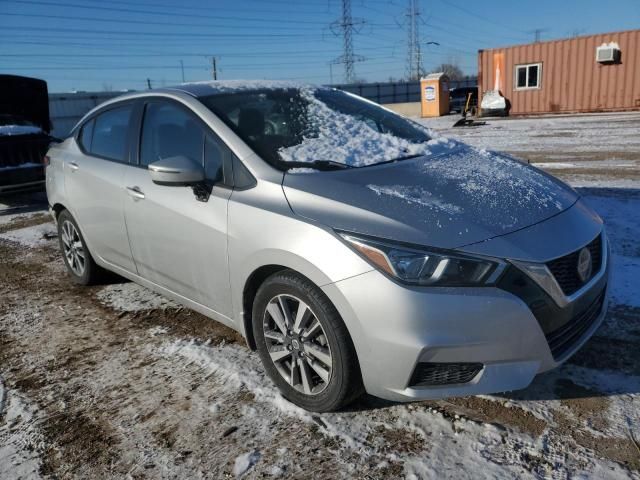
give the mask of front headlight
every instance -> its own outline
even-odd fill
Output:
[[[472,286],[493,285],[504,269],[506,264],[496,259],[488,259],[436,249],[407,246],[344,232],[337,232],[345,241],[373,265],[402,282],[415,285],[434,286]]]

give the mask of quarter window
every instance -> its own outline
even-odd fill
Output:
[[[536,63],[535,64],[519,65],[515,67],[515,75],[516,89],[534,89],[541,88],[542,63]]]
[[[93,119],[87,122],[86,122],[84,126],[82,127],[79,139],[79,142],[81,146],[85,151],[89,152],[91,151],[91,147],[93,132],[94,125],[95,121]]]
[[[129,105],[114,108],[97,115],[93,121],[93,131],[91,136],[90,147],[85,144],[85,130],[88,124],[83,129],[82,141],[84,147],[88,149],[91,154],[101,157],[119,162],[126,163],[127,141],[127,133],[133,108]]]

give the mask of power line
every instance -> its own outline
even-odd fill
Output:
[[[233,20],[244,22],[272,23],[271,19],[234,16],[207,15],[203,14],[192,14],[163,11],[153,11],[141,9],[118,7],[107,7],[100,5],[89,5],[76,3],[60,2],[47,2],[39,0],[3,0],[4,3],[47,6],[52,7],[59,7],[80,8],[90,10],[111,12],[124,13],[139,13],[137,14],[190,18],[224,20],[226,21]],[[323,22],[303,20],[279,19],[278,22],[283,23],[321,25]]]

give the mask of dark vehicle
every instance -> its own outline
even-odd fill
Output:
[[[468,94],[471,93],[471,99],[469,105],[469,110],[474,112],[477,111],[478,99],[478,91],[477,87],[461,87],[459,88],[452,88],[449,93],[449,103],[451,112],[462,113],[466,104]]]
[[[44,189],[45,176],[43,160],[52,139],[49,134],[51,127],[49,116],[48,92],[46,82],[39,79],[10,75],[0,75],[0,194],[17,191]]]

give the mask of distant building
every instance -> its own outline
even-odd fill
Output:
[[[493,49],[480,50],[478,56],[478,82],[480,95],[492,90],[499,90],[506,99],[511,114],[532,114],[640,110],[640,29],[600,34]]]

